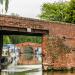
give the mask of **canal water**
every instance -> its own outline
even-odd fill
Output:
[[[12,61],[13,59],[12,63],[7,66],[7,68],[2,70],[0,74],[1,75],[75,75],[75,72],[43,72],[42,69],[42,56],[39,54],[35,54],[27,53],[29,54],[25,53],[27,54],[21,54],[19,55],[16,53],[14,54],[14,53],[13,51],[11,55],[12,55],[14,56],[10,56],[13,58]],[[16,56],[15,54],[16,54],[17,54]]]
[[[1,72],[1,75],[42,75],[42,70],[38,71],[35,72],[33,71],[21,72]]]
[[[43,72],[42,75],[75,75],[75,72]]]
[[[30,71],[26,72],[2,72],[1,75],[75,75],[75,72],[71,73],[73,72],[42,72],[41,70],[37,72]]]
[[[15,45],[13,48],[12,44],[9,50],[7,47],[7,45],[3,47],[2,57],[3,57],[2,61],[1,62],[2,64],[8,63],[8,65],[4,68],[2,68],[2,70],[0,74],[1,75],[42,75],[42,56],[40,52],[38,51],[35,53],[32,52],[32,48],[29,47],[24,50],[24,52],[18,52],[22,50],[17,50],[17,47],[15,50]],[[7,63],[5,59],[9,60],[7,61]],[[3,62],[4,60],[4,63]]]
[[[28,54],[20,55],[19,59],[17,56],[18,59],[13,59],[13,61],[10,65],[9,63],[9,67],[8,65],[7,68],[2,70],[1,73],[1,75],[42,75],[42,63],[41,65],[42,61],[41,55],[33,55],[29,53]],[[23,57],[23,61],[22,59]],[[22,57],[22,58],[21,59],[21,57]],[[22,64],[22,62],[23,62],[23,63]],[[20,64],[17,64],[18,63]]]
[[[13,62],[7,69],[3,69],[1,72],[1,75],[42,75],[42,63],[41,65],[40,60],[38,58],[37,60],[40,64],[33,64],[29,65],[31,64],[27,65],[18,65],[14,64],[17,62]],[[31,60],[30,61],[25,59],[26,63],[25,61],[25,64],[29,64],[26,62],[32,62],[33,59]],[[39,58],[41,57],[39,56],[38,56]],[[37,58],[36,56],[35,58]],[[33,57],[34,59],[34,56]],[[28,57],[28,59],[29,59],[29,58]],[[34,62],[35,62],[35,61],[34,60]]]

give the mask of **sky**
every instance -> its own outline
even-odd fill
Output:
[[[10,1],[9,4],[9,8],[8,12],[9,16],[11,13],[15,13],[23,17],[36,18],[38,18],[38,16],[41,12],[41,7],[43,3],[51,2],[64,1],[66,0],[8,0]]]

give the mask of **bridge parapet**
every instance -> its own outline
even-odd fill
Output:
[[[35,19],[25,18],[21,17],[17,17],[13,16],[15,17],[11,16],[7,16],[3,15],[5,16],[1,15],[0,16],[0,26],[4,26],[13,27],[26,28],[39,29],[44,30],[48,30],[48,27],[43,26],[46,24],[47,25],[49,23]]]
[[[44,26],[46,23],[46,25],[49,23],[45,22],[35,19],[26,18],[20,17],[11,16],[7,16],[3,15],[5,16],[1,15],[0,16],[0,30],[4,31],[2,30],[9,31],[13,31],[24,32],[28,33],[26,32],[31,33],[35,33],[44,34],[49,33],[49,28]],[[30,29],[30,30],[29,31],[29,29]]]

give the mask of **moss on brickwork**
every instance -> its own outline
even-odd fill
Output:
[[[47,45],[48,43],[47,48],[48,54],[49,52],[51,56],[52,54],[52,57],[56,59],[57,57],[58,59],[58,55],[59,57],[62,52],[66,54],[66,53],[70,53],[70,48],[63,43],[63,39],[58,38],[60,37],[53,36],[49,36],[48,39]]]
[[[71,49],[63,43],[64,40],[56,36],[48,36],[47,45],[47,52],[46,56],[45,56],[47,60],[44,61],[48,61],[45,63],[48,63],[52,68],[56,68],[60,67],[61,68],[65,66],[66,66],[66,61],[62,61],[65,59],[66,59],[66,54],[70,53]],[[64,64],[64,66],[61,65]]]

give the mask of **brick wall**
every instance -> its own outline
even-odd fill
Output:
[[[55,38],[60,38],[62,41],[63,39],[62,43],[66,46],[72,50],[73,49],[74,51],[75,47],[75,24],[66,23],[54,22],[50,22],[42,20],[33,19],[20,17],[8,16],[4,16],[0,15],[0,27],[4,26],[5,28],[5,26],[10,27],[25,28],[39,29],[44,30],[49,30],[49,36],[47,37],[51,36],[55,37]],[[74,61],[75,57],[73,53],[72,55],[72,51],[71,53],[66,53],[65,55],[63,51],[62,54],[61,53],[57,60],[54,61],[54,65],[58,67],[61,66],[65,66],[63,67],[68,66],[70,67],[71,66],[75,67],[75,59]],[[50,49],[46,47],[48,46],[46,40],[48,39],[44,37],[43,38],[43,44],[42,42],[43,51],[45,54],[44,62],[47,57],[47,61],[50,65],[52,61],[52,59],[51,61],[52,57],[49,53],[45,52]],[[56,45],[59,44],[59,39],[58,39],[58,40],[57,43],[56,43],[53,41],[52,40],[52,45],[51,45],[53,49],[54,52],[56,52],[54,50],[57,50],[57,52],[62,51],[63,47],[60,49],[60,47],[57,47],[55,48]],[[68,63],[70,65],[65,65]],[[50,42],[51,44],[51,41],[47,41]],[[72,61],[69,60],[73,59],[72,60]],[[56,40],[57,40],[57,39],[54,39]],[[49,58],[49,62],[48,60]],[[65,60],[67,61],[64,61]]]

